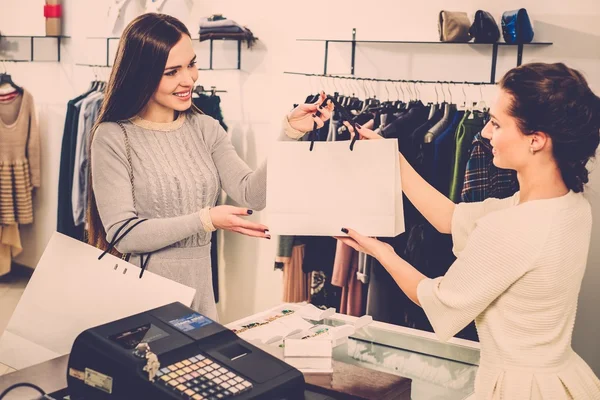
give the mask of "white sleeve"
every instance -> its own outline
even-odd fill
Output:
[[[417,295],[420,303],[440,340],[445,341],[453,336],[477,317],[499,296],[530,269],[542,248],[541,244],[545,240],[543,227],[532,227],[520,229],[520,233],[506,227],[514,223],[514,217],[503,213],[480,221],[471,233],[463,250],[444,276],[433,279],[423,279],[417,287]]]

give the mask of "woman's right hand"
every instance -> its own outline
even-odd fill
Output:
[[[251,222],[240,217],[250,215],[254,212],[245,208],[236,207],[227,205],[221,205],[211,208],[209,211],[213,226],[217,229],[223,229],[243,234],[249,236],[270,239],[271,237],[267,226]]]
[[[359,135],[359,139],[363,140],[365,139],[369,140],[374,139],[382,139],[384,138],[372,130],[367,128],[367,127],[356,124]],[[345,121],[344,124],[349,131],[352,138],[355,136],[355,131],[353,127],[349,122]],[[371,124],[372,126],[372,120],[364,125]]]

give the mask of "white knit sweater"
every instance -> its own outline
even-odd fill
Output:
[[[582,194],[570,192],[563,197],[519,203],[519,193],[508,199],[491,199],[478,203],[465,203],[457,205],[452,222],[452,232],[457,259],[443,277],[423,280],[418,286],[418,298],[439,338],[446,341],[475,318],[481,345],[481,359],[475,385],[476,399],[600,399],[600,382],[589,367],[572,349],[571,342],[578,297],[587,262],[591,233],[591,207]]]

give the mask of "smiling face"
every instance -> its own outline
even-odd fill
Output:
[[[190,108],[192,103],[192,97],[191,95],[194,84],[198,78],[198,70],[196,66],[196,57],[190,37],[183,35],[178,43],[170,50],[165,69],[158,87],[149,102],[147,106],[148,111],[157,114],[163,114],[172,113],[172,111],[184,111]]]
[[[490,140],[493,150],[493,162],[496,167],[505,169],[522,170],[529,160],[531,155],[532,141],[535,135],[526,135],[521,132],[516,119],[509,114],[512,98],[510,94],[503,90],[501,90],[495,104],[491,107],[490,114],[490,120],[483,129],[482,136]]]

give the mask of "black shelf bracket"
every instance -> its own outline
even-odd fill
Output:
[[[75,64],[78,65],[82,66],[101,67],[112,67],[112,64],[110,62],[110,45],[111,41],[118,40],[120,40],[120,37],[88,37],[87,40],[101,40],[105,41],[106,45],[105,51],[106,49],[105,63],[104,65],[100,64]]]
[[[522,64],[524,48],[525,45],[538,46],[545,46],[554,44],[550,42],[537,42],[516,44],[512,44],[503,42],[489,43],[461,42],[418,41],[405,41],[383,40],[356,40],[357,30],[352,28],[352,40],[324,39],[296,39],[299,41],[306,41],[319,42],[323,41],[325,44],[325,51],[323,76],[328,76],[328,65],[329,43],[347,43],[351,44],[350,75],[355,76],[356,43],[367,44],[424,44],[447,45],[492,46],[492,58],[491,67],[490,84],[496,84],[496,75],[499,46],[517,46],[517,67]]]
[[[199,68],[197,69],[207,71],[214,70],[241,70],[241,65],[242,43],[242,39],[207,39],[210,41],[209,46],[209,68]],[[237,41],[237,68],[214,68],[213,64],[214,40],[229,41]]]
[[[30,57],[27,59],[6,59],[1,61],[26,62],[61,62],[61,45],[62,39],[69,39],[69,36],[44,36],[34,35],[30,36],[20,35],[0,35],[0,43],[2,40],[15,39],[29,39],[30,47]],[[56,39],[57,51],[57,60],[35,60],[34,53],[35,49],[35,45],[36,39]]]

